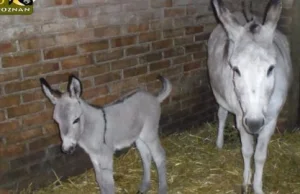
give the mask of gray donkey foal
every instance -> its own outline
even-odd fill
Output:
[[[163,88],[156,97],[145,91],[139,90],[130,93],[126,95],[120,100],[103,107],[97,107],[90,105],[81,98],[82,86],[79,79],[72,75],[69,77],[68,92],[62,93],[51,88],[44,78],[40,79],[43,92],[50,100],[54,105],[54,111],[53,118],[58,123],[62,140],[62,151],[69,154],[73,153],[77,144],[84,149],[89,156],[93,164],[99,186],[102,194],[115,194],[115,186],[113,176],[113,155],[115,151],[129,146],[135,142],[136,146],[140,153],[142,159],[144,171],[142,182],[138,193],[146,193],[150,186],[150,170],[152,157],[157,167],[159,180],[159,193],[163,194],[167,193],[167,188],[165,162],[165,152],[159,140],[158,130],[161,111],[160,104],[170,93],[172,89],[171,83],[166,79],[161,76],[157,77],[163,82]]]

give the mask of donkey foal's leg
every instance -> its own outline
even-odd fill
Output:
[[[227,117],[228,113],[228,111],[223,108],[224,107],[219,106],[218,113],[218,118],[219,122],[218,131],[217,141],[216,144],[219,149],[221,149],[223,147],[224,141],[224,130]]]
[[[143,179],[139,189],[139,192],[137,193],[145,193],[149,190],[150,186],[150,178],[151,160],[151,154],[149,149],[145,143],[140,139],[139,138],[136,142],[137,149],[138,149],[142,159],[143,165]]]
[[[166,159],[165,152],[161,144],[158,136],[151,142],[147,143],[148,147],[149,147],[154,161],[156,165],[158,171],[159,185],[159,194],[165,194],[167,193],[167,189],[166,172],[166,163],[165,165]]]
[[[255,171],[253,185],[254,193],[257,194],[262,194],[264,193],[262,188],[263,182],[262,184],[263,170],[264,166],[267,156],[267,151],[269,142],[271,137],[274,132],[274,131],[276,124],[276,120],[273,120],[265,126],[261,133],[259,134],[256,147],[255,156]]]
[[[101,192],[101,194],[115,194],[115,188],[113,176],[113,159],[111,155],[111,158],[107,157],[102,157],[92,158],[92,162],[95,170],[97,182],[100,188]]]

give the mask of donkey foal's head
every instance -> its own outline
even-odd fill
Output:
[[[82,86],[80,80],[73,75],[69,76],[68,88],[67,86],[68,91],[64,93],[59,92],[61,91],[53,90],[44,78],[41,78],[40,80],[43,92],[47,96],[54,106],[53,119],[58,123],[59,127],[61,138],[63,142],[62,147],[62,152],[69,154],[73,153],[76,147],[78,141],[83,130],[83,124],[82,109],[80,101],[80,97],[82,92]]]

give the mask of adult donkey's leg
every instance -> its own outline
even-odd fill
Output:
[[[276,124],[277,118],[275,118],[267,124],[261,132],[258,137],[255,153],[255,171],[253,183],[253,187],[255,194],[262,194],[264,193],[262,189],[262,184],[263,170],[264,166],[267,156],[267,152],[268,146],[270,139],[274,132]]]
[[[228,113],[228,111],[222,107],[220,106],[219,105],[218,114],[218,119],[219,123],[218,128],[218,133],[217,140],[216,144],[219,149],[221,149],[223,147],[224,141],[224,130],[227,117]]]
[[[238,116],[236,116],[236,120],[238,131],[239,129],[241,139],[242,147],[242,152],[244,164],[243,181],[243,188],[247,193],[248,187],[251,183],[252,174],[251,171],[251,159],[253,155],[253,146],[254,148],[253,141],[253,136],[247,133],[244,128],[242,124],[242,117]]]
[[[91,160],[93,164],[96,175],[97,182],[100,188],[101,192],[101,194],[115,194],[115,186],[113,176],[113,154],[110,153],[110,154],[101,155],[97,156],[91,156]]]

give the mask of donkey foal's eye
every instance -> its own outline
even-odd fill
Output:
[[[271,65],[268,70],[267,72],[267,76],[270,76],[273,71],[273,69],[276,67],[273,65]]]
[[[80,118],[78,118],[74,120],[73,123],[74,124],[79,122]]]
[[[236,67],[234,67],[232,68],[235,73],[239,76],[241,76],[241,74],[238,68]]]

